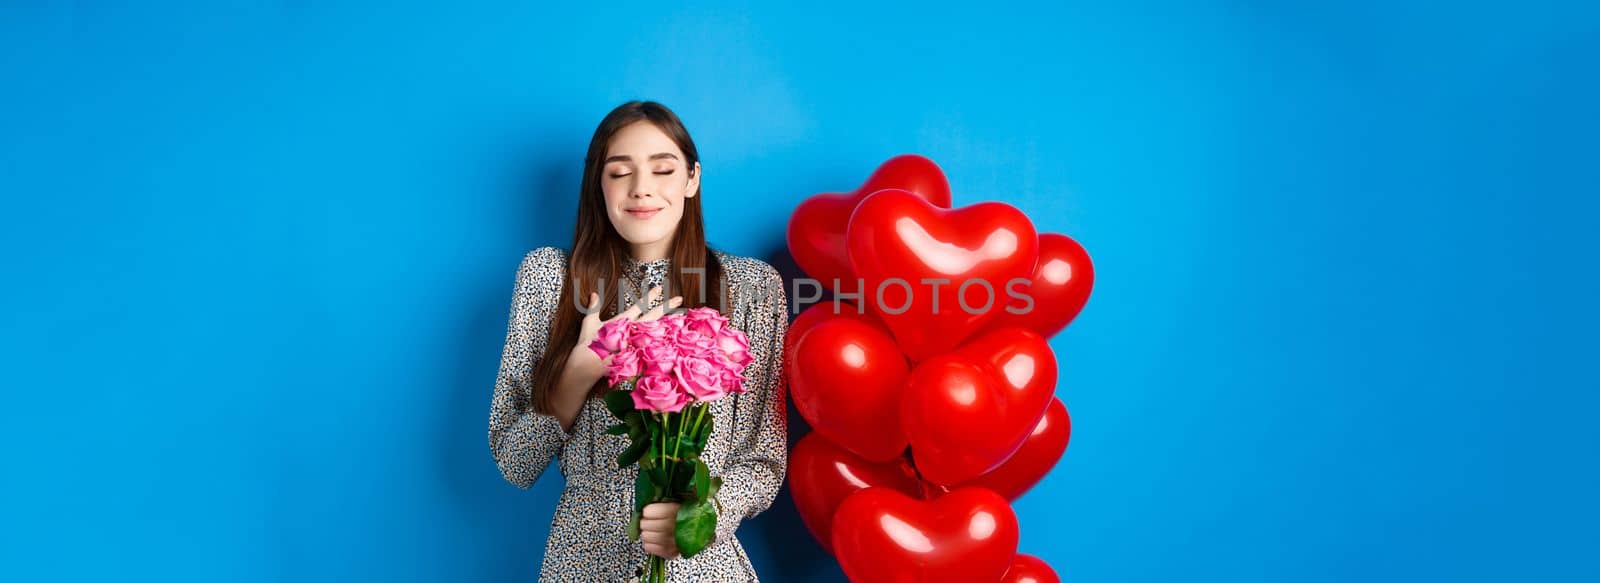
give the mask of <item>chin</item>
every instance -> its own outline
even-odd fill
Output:
[[[654,217],[656,219],[643,224],[624,218],[625,223],[619,227],[615,221],[612,226],[627,243],[634,245],[647,245],[671,238],[676,228],[676,218],[668,218],[673,222],[658,220],[668,217]]]
[[[634,245],[646,245],[655,243],[671,237],[671,229],[653,228],[641,228],[641,226],[633,226],[633,228],[627,229],[618,229],[619,235],[628,243]]]

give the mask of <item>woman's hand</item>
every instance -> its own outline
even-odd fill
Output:
[[[639,303],[634,303],[611,319],[601,320],[599,312],[602,306],[599,294],[592,292],[589,297],[589,304],[583,309],[586,313],[581,325],[578,339],[568,359],[568,369],[576,373],[580,379],[588,380],[583,386],[591,385],[605,375],[604,360],[600,359],[588,346],[596,338],[599,328],[604,324],[619,319],[645,321],[659,319],[669,310],[675,309],[683,303],[682,296],[677,296],[643,313]],[[654,286],[647,294],[648,302],[655,302],[662,294],[662,287]]]
[[[658,502],[646,505],[641,512],[640,537],[646,552],[665,559],[672,559],[681,555],[675,541],[675,528],[676,518],[680,507],[679,503]]]
[[[555,413],[564,430],[570,433],[590,389],[605,375],[605,363],[588,346],[595,338],[600,327],[606,322],[620,318],[631,319],[655,319],[681,304],[682,298],[677,296],[644,314],[636,303],[609,320],[601,321],[599,311],[602,306],[598,292],[590,294],[588,306],[584,310],[588,312],[581,324],[578,341],[569,353],[567,361],[559,377],[552,398]],[[653,301],[662,294],[659,287],[652,290],[648,297]]]

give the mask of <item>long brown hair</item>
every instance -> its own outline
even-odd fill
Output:
[[[631,101],[614,108],[599,124],[589,144],[580,188],[574,237],[558,305],[550,331],[548,350],[532,374],[531,402],[537,412],[551,413],[551,391],[556,386],[581,329],[582,317],[575,299],[587,302],[590,292],[600,293],[602,318],[617,311],[617,286],[621,285],[629,245],[609,222],[601,181],[608,142],[622,128],[638,121],[649,121],[674,141],[684,155],[684,162],[691,177],[699,158],[695,145],[677,115],[662,104],[650,101]],[[701,202],[702,196],[685,197],[683,213],[670,245],[670,270],[666,278],[667,291],[684,297],[684,308],[708,306],[725,312],[723,269],[706,242]],[[591,396],[607,387],[603,379],[590,389]]]

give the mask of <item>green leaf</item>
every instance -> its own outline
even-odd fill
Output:
[[[680,551],[685,558],[694,556],[708,546],[715,533],[717,514],[710,504],[702,501],[681,504],[677,515],[675,529],[675,541]]]
[[[628,424],[624,423],[618,423],[607,428],[606,433],[610,435],[624,435],[630,433],[630,428]]]
[[[694,475],[692,464],[688,463],[678,463],[672,476],[673,482],[669,492],[685,497],[692,492],[692,482]]]
[[[693,484],[695,500],[700,501],[705,501],[710,499],[711,493],[711,478],[709,474],[709,468],[703,461],[696,459],[694,463],[694,467]]]
[[[617,458],[618,468],[624,468],[636,463],[649,447],[651,441],[633,441]]]
[[[654,499],[659,497],[661,493],[669,491],[668,477],[666,469],[657,464],[644,473],[648,477],[655,489],[655,497],[651,501],[657,501]]]
[[[627,530],[627,534],[630,540],[636,542],[640,540],[640,522],[642,517],[641,512],[636,510],[632,514]]]
[[[697,457],[704,452],[705,442],[697,440],[691,435],[684,434],[682,435],[674,435],[665,440],[667,449],[669,455],[675,451],[678,455],[678,459],[686,460]]]
[[[714,499],[719,492],[722,485],[722,477],[713,477],[710,481],[709,492],[706,499]]]
[[[668,451],[666,437],[662,436],[659,424],[650,423],[650,457],[660,461],[665,457],[660,454]]]
[[[708,411],[695,438],[701,447],[700,451],[703,451],[704,444],[707,443],[712,432],[714,424],[714,417]]]
[[[626,416],[635,410],[630,391],[621,389],[608,392],[603,397],[604,402],[608,410],[615,416],[620,419],[626,420]]]
[[[636,476],[635,485],[635,496],[634,507],[635,519],[638,519],[638,514],[644,507],[658,498],[660,493],[659,489],[645,472],[641,472]]]

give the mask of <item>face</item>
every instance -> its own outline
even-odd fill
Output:
[[[638,121],[622,128],[609,141],[600,179],[608,216],[614,228],[630,245],[636,259],[648,261],[665,257],[683,212],[686,201],[698,194],[700,178],[699,163],[687,167],[682,151],[668,135],[648,121]]]

